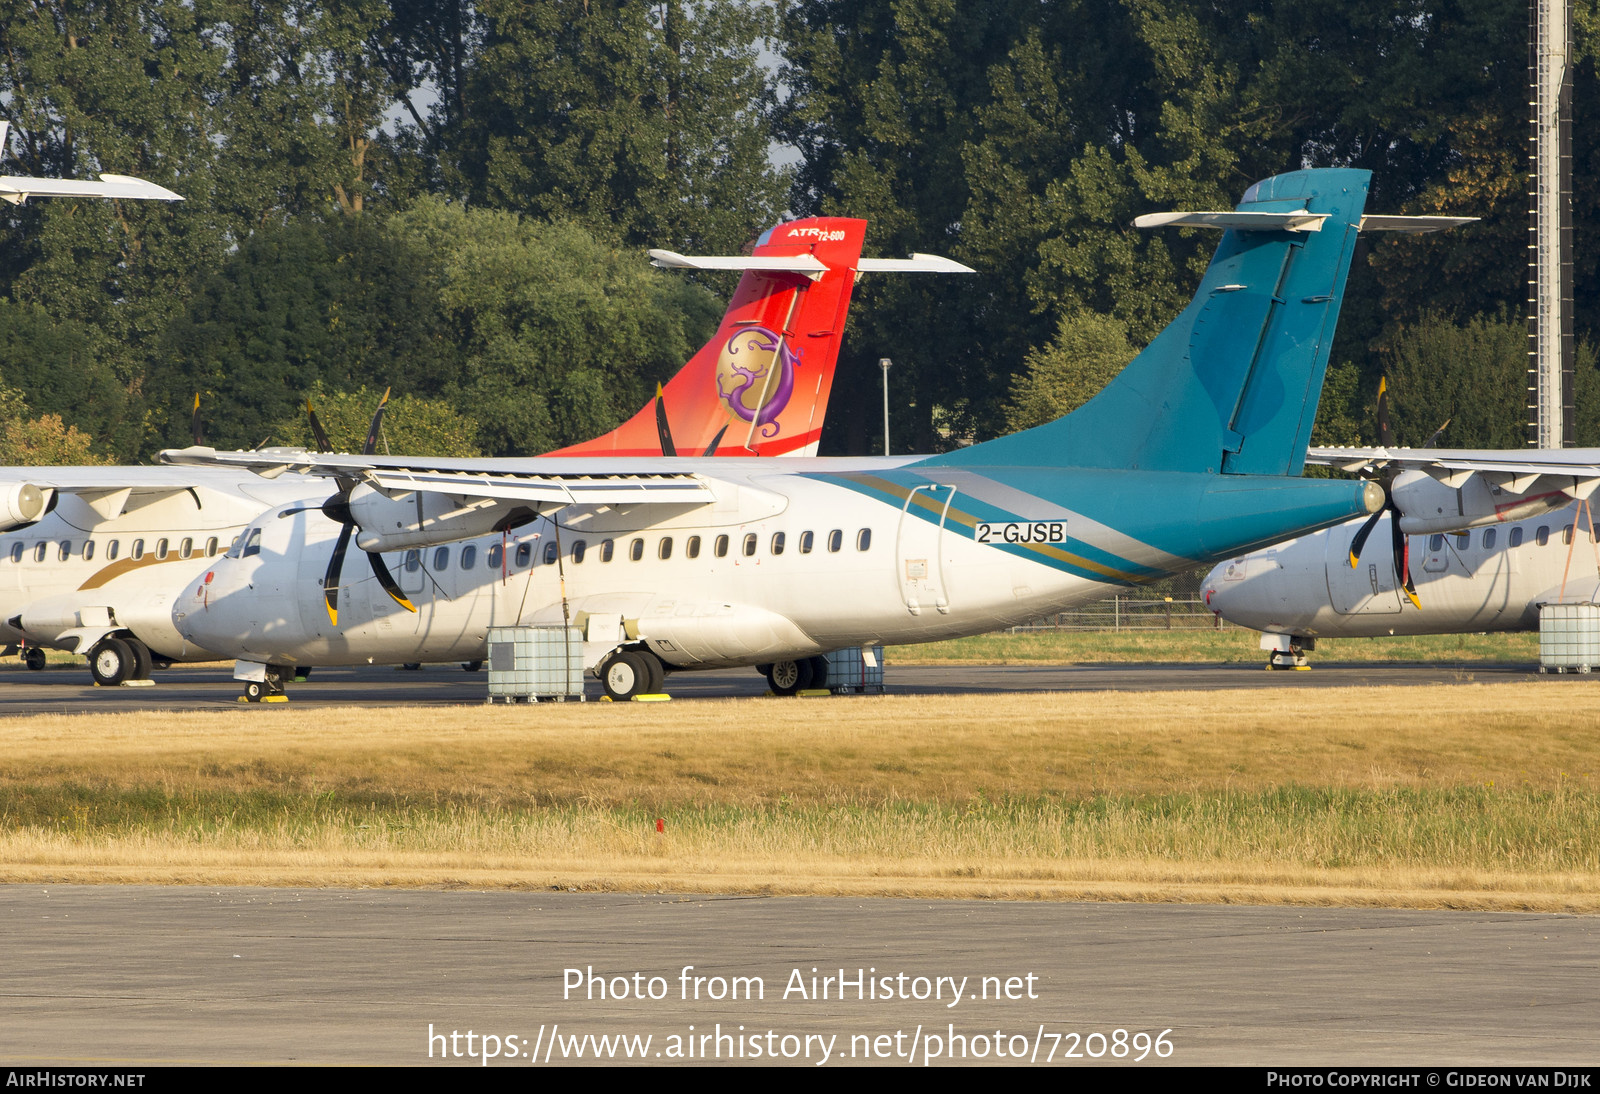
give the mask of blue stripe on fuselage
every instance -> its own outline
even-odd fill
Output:
[[[1140,583],[1287,538],[1365,513],[1364,484],[1349,481],[1080,468],[1001,467],[950,469],[964,479],[949,506],[946,528],[970,540],[975,522],[1067,520],[1069,541],[1058,550],[1047,544],[990,544],[1008,553],[1095,580]],[[920,487],[908,511],[928,523],[939,525],[953,476],[932,468],[913,467],[870,473],[810,473],[805,477],[847,488],[903,511],[913,488]],[[1004,506],[982,496],[986,493],[1011,499]]]

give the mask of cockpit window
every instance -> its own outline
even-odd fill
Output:
[[[249,557],[259,555],[261,548],[261,528],[250,528],[242,538],[243,546],[238,557]]]

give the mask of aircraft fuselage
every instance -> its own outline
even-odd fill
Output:
[[[1600,599],[1600,573],[1586,523],[1572,506],[1537,517],[1459,533],[1409,536],[1410,567],[1422,609],[1415,608],[1396,586],[1389,548],[1388,515],[1375,527],[1356,569],[1348,565],[1348,549],[1360,522],[1348,523],[1222,563],[1209,574],[1203,588],[1209,608],[1230,622],[1269,633],[1319,637],[1360,637],[1537,629],[1539,603]]]
[[[253,524],[238,550],[185,589],[173,611],[174,627],[191,642],[247,660],[279,665],[482,660],[489,626],[610,620],[672,668],[706,668],[770,662],[873,641],[913,643],[993,630],[1102,594],[1106,588],[1137,584],[1362,512],[1377,501],[1365,484],[1287,478],[1087,469],[909,467],[885,460],[850,471],[776,472],[761,466],[725,467],[701,473],[717,500],[664,512],[662,506],[567,507],[510,533],[388,554],[384,558],[418,611],[406,612],[358,565],[346,564],[337,625],[324,610],[321,582],[339,527],[315,509],[279,508]]]

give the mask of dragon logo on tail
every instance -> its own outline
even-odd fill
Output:
[[[716,375],[719,396],[733,414],[760,427],[764,438],[776,436],[780,429],[775,420],[787,406],[793,392],[799,355],[789,349],[780,335],[762,325],[740,328],[726,340],[718,357]]]

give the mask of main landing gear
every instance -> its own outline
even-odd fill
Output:
[[[107,636],[91,648],[87,655],[91,675],[96,685],[104,687],[149,685],[154,659],[147,646],[133,636]]]
[[[1267,670],[1289,670],[1308,671],[1310,666],[1305,655],[1315,649],[1315,639],[1307,636],[1272,634],[1263,634],[1259,646],[1268,652]]]
[[[643,695],[660,695],[664,686],[665,668],[660,659],[648,649],[615,651],[600,664],[598,673],[607,697],[614,701],[627,701]]]
[[[775,662],[768,665],[757,666],[758,670],[766,676],[770,689],[775,696],[786,697],[795,695],[802,691],[813,689],[824,689],[828,687],[828,663],[826,657],[817,656],[800,660]]]

